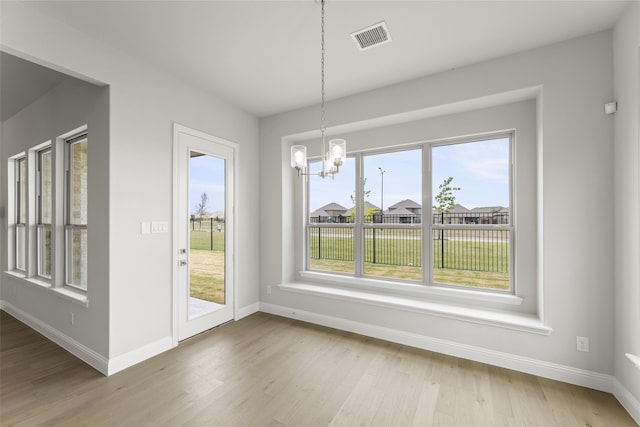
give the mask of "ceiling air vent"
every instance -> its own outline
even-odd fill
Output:
[[[382,22],[373,25],[358,31],[351,33],[351,36],[355,42],[358,48],[362,51],[392,41],[386,24],[383,20]]]

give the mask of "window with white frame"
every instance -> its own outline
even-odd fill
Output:
[[[51,279],[52,253],[52,236],[53,184],[52,180],[53,176],[52,150],[49,145],[48,147],[40,150],[36,153],[37,172],[36,179],[37,204],[36,222],[36,238],[37,276],[47,279]]]
[[[512,134],[487,138],[431,145],[431,182],[433,206],[432,219],[429,224],[432,245],[431,280],[432,284],[459,286],[506,291],[512,290],[511,272],[513,243],[513,235],[511,199],[511,158]]]
[[[11,250],[13,255],[13,266],[15,270],[26,273],[27,263],[27,252],[26,248],[27,240],[27,220],[28,216],[27,189],[27,162],[26,155],[12,160],[13,169],[13,178],[12,183],[14,187],[13,190],[13,230],[9,230],[13,235]]]
[[[34,284],[56,290],[66,287],[65,295],[82,300],[87,289],[88,260],[87,255],[88,162],[88,141],[86,125],[55,139],[55,145],[50,141],[37,145],[8,159],[8,244],[7,259],[8,273]],[[80,291],[74,294],[67,291]]]
[[[355,258],[356,252],[354,247],[355,237],[354,205],[356,196],[355,181],[356,171],[355,167],[356,161],[354,157],[348,157],[344,161],[339,173],[332,179],[323,179],[317,176],[311,175],[308,180],[309,192],[309,205],[311,209],[308,216],[307,232],[308,252],[308,268],[314,270],[355,274],[356,262]],[[321,161],[309,162],[309,171],[316,174],[321,168]]]
[[[65,219],[65,258],[66,264],[65,285],[85,291],[87,287],[87,213],[88,189],[87,185],[88,171],[88,135],[84,133],[65,140]]]
[[[512,275],[513,255],[513,228],[511,200],[512,182],[512,132],[488,136],[419,144],[411,147],[383,149],[369,152],[352,153],[334,180],[310,176],[307,181],[306,270],[387,280],[392,285],[397,282],[492,291],[510,292],[514,290]],[[310,162],[310,173],[318,166],[319,162]]]

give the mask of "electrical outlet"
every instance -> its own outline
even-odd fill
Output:
[[[576,347],[578,351],[587,352],[589,352],[589,341],[588,337],[583,337],[577,336],[576,339]]]
[[[74,325],[74,314],[75,313],[71,312],[69,314],[69,320],[71,325]]]
[[[267,294],[271,294],[272,293],[272,289],[271,285],[268,285],[266,286]]]

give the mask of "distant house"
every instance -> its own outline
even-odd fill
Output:
[[[365,222],[380,222],[380,208],[377,206],[365,200],[364,208]],[[354,216],[355,207],[351,207],[347,212],[347,216],[352,217]]]
[[[498,206],[477,207],[472,209],[468,209],[460,204],[455,204],[454,208],[449,212],[443,213],[433,210],[433,223],[458,224],[509,224],[509,208]]]
[[[367,201],[365,201],[364,209],[365,213],[368,212],[374,211],[378,211],[379,213],[380,208],[377,206]],[[356,207],[353,207],[348,210],[347,215],[352,215],[355,208]]]
[[[332,202],[314,211],[310,215],[310,222],[315,223],[338,223],[347,222],[347,218],[348,216],[346,208],[336,203]]]
[[[509,217],[509,208],[498,206],[490,206],[486,207],[480,207],[474,208],[470,211],[478,214],[478,220],[477,224],[508,224],[510,220]]]
[[[471,209],[456,203],[451,211],[444,213],[432,210],[432,220],[434,224],[444,223],[461,225],[480,224],[508,224],[510,220],[510,213],[509,208],[494,206],[478,207]],[[366,222],[398,224],[421,224],[422,206],[409,198],[390,206],[381,216],[377,206],[369,202],[365,202],[365,213],[374,211],[370,218],[365,218]],[[332,202],[312,212],[310,218],[310,223],[345,223],[353,220],[353,208],[348,209],[337,203]]]
[[[405,199],[389,207],[384,216],[384,223],[421,223],[421,205],[410,199]]]
[[[190,214],[190,219],[192,222],[197,221],[208,220],[212,219],[217,222],[224,222],[225,214],[223,211],[215,211],[217,212],[209,213],[205,212],[201,217],[199,214],[194,213]]]

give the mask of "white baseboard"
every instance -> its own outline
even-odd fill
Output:
[[[614,387],[613,389],[613,393],[616,398],[628,412],[638,425],[640,425],[640,401],[622,384],[614,377],[613,383]]]
[[[109,363],[108,359],[63,333],[20,309],[5,301],[0,301],[0,307],[8,313],[27,325],[83,361],[105,375],[108,375],[108,367]]]
[[[497,366],[551,379],[611,393],[614,389],[612,376],[517,355],[482,348],[397,330],[300,310],[282,306],[265,303],[260,303],[260,311],[359,334],[414,347]]]
[[[16,318],[66,350],[103,374],[108,376],[134,365],[172,348],[172,338],[169,336],[130,352],[112,359],[108,359],[63,333],[20,309],[5,301],[0,301],[0,308],[4,310]]]
[[[161,339],[116,357],[109,359],[107,375],[112,375],[134,365],[173,348],[173,340],[172,336],[168,336]]]
[[[111,375],[122,370],[148,359],[173,348],[173,337],[168,336],[157,341],[122,355],[109,360],[109,366],[108,375]],[[259,311],[259,304],[256,303],[237,309],[235,321],[243,318]]]
[[[257,312],[260,310],[259,303],[256,302],[256,303],[240,308],[237,309],[235,319],[233,320],[239,320]]]

